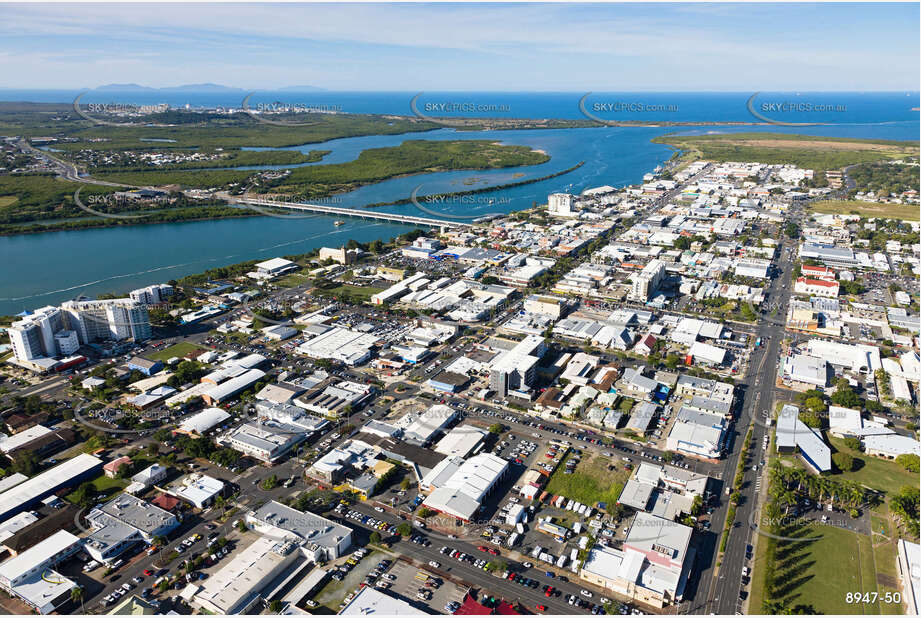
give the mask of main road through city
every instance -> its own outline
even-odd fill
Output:
[[[751,427],[753,431],[750,453],[753,461],[759,461],[763,436],[769,432],[765,422],[764,412],[770,410],[773,404],[776,379],[784,330],[784,322],[791,283],[793,246],[788,252],[789,241],[779,246],[778,273],[769,287],[769,303],[776,308],[776,318],[769,314],[762,314],[756,336],[762,338],[762,346],[754,348],[747,375],[739,387],[745,390],[730,456],[726,459],[723,470],[723,479],[728,487],[731,483],[738,464],[747,431]],[[746,465],[743,474],[742,501],[737,508],[735,518],[716,579],[713,575],[715,565],[711,563],[700,575],[697,599],[706,599],[706,612],[697,601],[686,611],[693,613],[735,614],[741,610],[742,568],[747,565],[746,546],[751,543],[754,532],[749,522],[754,521],[753,512],[757,505],[756,477],[765,471],[761,465],[757,471],[750,465]],[[718,552],[713,552],[713,560],[717,560]],[[752,608],[757,614],[762,608]],[[728,503],[725,494],[721,497]]]

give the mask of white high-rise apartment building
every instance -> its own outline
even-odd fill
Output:
[[[167,284],[158,284],[134,290],[129,293],[129,297],[139,303],[150,305],[162,302],[173,294],[173,287]]]
[[[665,265],[661,260],[653,259],[644,267],[642,271],[633,275],[632,282],[631,298],[645,302],[660,284],[665,274]]]
[[[151,338],[151,329],[146,305],[131,299],[124,298],[98,301],[67,301],[59,308],[50,306],[42,308],[12,324],[9,333],[15,358],[23,361],[71,355],[82,345],[98,340],[114,340],[133,339],[140,341]]]
[[[65,329],[64,315],[58,307],[46,306],[12,324],[9,333],[15,357],[24,360],[57,355],[57,350],[55,339],[55,333]]]
[[[552,216],[560,216],[564,217],[575,216],[576,212],[572,208],[575,199],[574,195],[566,193],[553,193],[548,196],[548,213]]]
[[[148,312],[145,305],[131,299],[113,299],[98,301],[68,301],[62,304],[62,310],[66,313],[70,328],[77,332],[80,342],[85,344],[101,339],[121,340],[131,338],[139,341],[149,339],[151,335]]]

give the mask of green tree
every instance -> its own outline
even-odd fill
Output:
[[[495,572],[500,572],[507,571],[508,567],[506,562],[500,559],[493,559],[488,562],[485,566],[485,570],[490,573]]]
[[[282,601],[278,599],[274,599],[269,603],[268,608],[272,614],[276,614],[280,613],[283,608],[283,604]]]
[[[903,454],[896,457],[896,462],[904,467],[908,472],[918,473],[921,468],[921,463],[919,463],[919,456],[916,454]]]
[[[36,452],[31,450],[21,450],[14,454],[11,468],[14,471],[30,476],[34,475],[38,470],[38,458]]]
[[[830,398],[832,403],[838,406],[849,408],[860,408],[862,405],[862,400],[850,387],[846,380],[839,382],[836,391]]]
[[[488,429],[489,432],[497,435],[502,433],[505,427],[500,423],[493,423]]]
[[[70,595],[71,601],[75,603],[79,600],[81,607],[81,613],[86,614],[85,610],[84,599],[84,588],[80,586],[76,586],[70,590]]]
[[[858,438],[854,437],[849,437],[844,439],[844,444],[852,450],[856,451],[860,451],[861,444]]]
[[[372,544],[379,545],[381,541],[381,536],[379,532],[375,530],[370,533],[369,542]]]
[[[841,452],[837,452],[832,455],[833,462],[838,469],[844,472],[847,472],[853,470],[855,462],[854,458],[849,454]]]
[[[403,522],[397,526],[396,531],[399,535],[403,537],[409,537],[412,533],[412,529],[409,523]]]
[[[152,539],[154,544],[158,549],[158,563],[162,565],[163,552],[166,547],[168,541],[166,537],[161,535],[157,535]]]

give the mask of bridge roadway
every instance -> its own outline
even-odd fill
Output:
[[[353,217],[441,228],[463,228],[470,227],[472,223],[466,222],[450,221],[416,216],[374,211],[369,209],[357,209],[302,203],[283,202],[279,201],[237,197],[232,200],[237,203],[260,207],[282,208],[322,214],[328,214],[347,217]]]

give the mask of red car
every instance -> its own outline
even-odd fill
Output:
[[[150,576],[154,573],[149,569],[145,569],[142,573],[146,576]]]
[[[481,545],[476,548],[480,551],[485,552],[489,551],[487,547]]]
[[[549,587],[545,593],[545,596],[549,598],[550,597],[552,597],[554,592],[554,588],[552,586],[550,587]]]
[[[547,607],[544,605],[540,604],[535,606],[536,611],[543,612],[547,610]]]
[[[487,549],[488,553],[489,553],[493,555],[499,555],[499,551],[493,548],[489,548]]]

